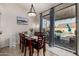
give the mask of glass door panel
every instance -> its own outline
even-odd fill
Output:
[[[49,45],[49,38],[50,26],[50,20],[49,15],[47,15],[43,17],[43,30],[45,34],[47,39],[46,41]]]
[[[54,30],[55,34],[55,46],[65,49],[71,51],[75,52],[76,50],[76,12],[75,8],[76,10],[75,6],[76,5],[69,7],[56,12],[55,13],[55,27],[54,25],[55,31]]]

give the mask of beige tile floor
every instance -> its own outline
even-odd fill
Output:
[[[0,56],[23,56],[25,54],[21,53],[21,49],[20,51],[19,46],[15,47],[13,47],[11,48],[7,47],[3,48],[0,49]],[[46,56],[58,56],[56,54],[49,52],[51,51],[46,50]],[[34,52],[33,56],[37,56],[37,53],[36,55],[37,51],[35,49]],[[29,56],[29,50],[27,49],[26,57],[27,56]],[[40,56],[43,56],[42,50],[40,50]]]

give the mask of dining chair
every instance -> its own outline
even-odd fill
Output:
[[[22,37],[21,43],[22,47],[21,52],[23,53],[24,52],[25,42],[25,37],[23,33],[21,37]]]
[[[32,47],[31,40],[28,40],[32,38],[27,38],[29,37],[24,34],[22,34],[22,52],[24,52],[24,56],[26,56],[27,48],[28,46],[29,50],[28,48],[29,52],[29,56],[32,56],[31,47]]]
[[[45,42],[46,44],[45,40],[45,36],[43,35],[44,34],[39,32],[37,35],[38,38],[36,42],[35,39],[32,43],[32,55],[34,53],[34,49],[38,50],[37,51],[37,56],[39,56],[39,53],[42,48],[43,50],[43,54],[45,57],[46,46]]]
[[[25,35],[26,34],[22,34],[22,50],[21,50],[23,54],[24,51],[24,56],[26,56],[27,47],[29,47],[28,37],[27,39]]]
[[[24,34],[23,33],[19,33],[20,39],[20,46],[19,44],[22,54],[23,52],[26,53],[23,51],[27,51],[25,50],[27,45],[27,43],[26,45],[27,41]],[[25,54],[24,53],[24,55],[25,55]]]
[[[25,35],[24,38],[25,39],[24,46],[24,56],[26,56],[27,47],[29,46],[28,43],[29,43]]]

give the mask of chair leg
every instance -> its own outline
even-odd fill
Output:
[[[24,50],[24,45],[22,45],[22,49],[21,51],[23,54]]]
[[[43,49],[43,56],[45,56],[45,51]]]
[[[26,52],[27,48],[26,46],[24,49],[24,56],[26,56]]]
[[[21,50],[21,40],[19,46],[20,48]]]
[[[32,48],[32,55],[33,57],[34,49],[34,48]]]
[[[19,48],[21,49],[21,44],[19,44]]]
[[[45,56],[45,54],[46,48],[44,46],[43,51],[43,56]]]
[[[22,44],[20,42],[20,49],[22,49]]]
[[[37,56],[39,56],[39,50],[37,50]]]

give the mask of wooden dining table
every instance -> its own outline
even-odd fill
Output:
[[[28,45],[29,49],[29,56],[32,56],[32,42],[33,40],[37,40],[39,38],[36,36],[30,36],[32,37],[29,36],[24,37],[27,38],[28,42],[29,47]]]

